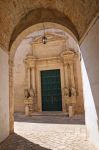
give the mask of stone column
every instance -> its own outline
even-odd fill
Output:
[[[74,74],[74,70],[73,65],[74,65],[72,61],[70,64],[70,70],[71,82],[71,87],[75,88],[75,83]]]
[[[28,81],[27,86],[28,84],[28,89],[30,89],[30,81],[31,83],[30,78],[30,67],[28,65],[27,72],[27,83]]]
[[[64,94],[64,101],[65,107],[65,111],[68,115],[68,107],[70,99],[69,95],[70,81],[70,77],[69,73],[70,75],[69,70],[70,70],[69,67],[69,57],[70,53],[67,53],[70,51],[66,50],[68,51],[63,52],[61,56],[62,56],[62,60],[64,65],[64,83],[65,81],[64,86],[63,92]]]
[[[33,61],[31,71],[31,83],[34,94],[33,101],[33,110],[34,112],[38,110],[36,110],[37,108],[36,104],[37,106],[36,98],[36,65],[35,67],[36,63],[34,58]]]
[[[64,61],[64,82],[65,80],[64,87],[64,95],[65,107],[65,111],[64,112],[68,113],[68,107],[69,93],[69,82],[68,78],[69,80],[68,75],[68,62]]]
[[[69,116],[72,117],[74,115],[75,111],[76,97],[76,92],[75,85],[74,72],[74,62],[72,62],[74,61],[70,62],[70,70],[71,84],[71,88],[70,86],[71,92],[71,99],[70,102],[71,100],[69,107]]]
[[[65,87],[69,88],[67,87],[69,87],[68,74],[68,63],[66,62],[64,63],[64,67],[65,79]]]
[[[36,76],[35,78],[36,73],[35,62],[34,63],[34,64],[32,67],[31,73],[32,75],[31,81],[32,79],[31,84],[32,82],[32,87],[34,90],[34,92],[36,87],[35,83],[36,81],[35,80]]]
[[[14,84],[13,77],[14,71],[13,73],[14,69],[14,64],[13,60],[10,59],[10,56],[9,58],[9,112],[10,116],[9,119],[10,133],[13,133],[14,131]]]
[[[25,84],[24,82],[25,89],[28,89],[28,70],[27,72],[28,69],[26,64],[25,67],[25,79],[24,80]]]

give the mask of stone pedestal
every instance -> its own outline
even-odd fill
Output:
[[[27,104],[25,107],[25,115],[28,116],[29,116],[29,106]]]
[[[74,115],[74,111],[73,106],[70,105],[68,109],[70,110],[68,110],[69,112],[69,117],[73,117]]]
[[[32,114],[33,108],[33,100],[30,96],[30,98],[24,100],[25,108],[25,115],[29,116],[30,115]]]

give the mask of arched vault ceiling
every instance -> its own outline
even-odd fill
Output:
[[[86,30],[89,24],[99,10],[99,0],[0,0],[0,45],[4,48],[8,50],[12,43],[20,32],[21,32],[28,27],[34,24],[41,22],[50,21],[61,24],[68,27],[75,35],[78,39],[79,40],[82,36]]]

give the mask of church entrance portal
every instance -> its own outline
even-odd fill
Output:
[[[62,103],[61,88],[60,74],[60,70],[58,69],[54,70],[51,70],[41,71],[41,85],[42,101],[42,111],[62,111]]]

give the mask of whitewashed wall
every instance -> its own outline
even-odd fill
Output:
[[[85,105],[86,121],[89,137],[90,141],[99,149],[99,114],[99,19],[97,19],[97,20],[88,33],[82,43],[80,47],[81,49],[82,54],[84,61],[84,63],[82,59],[83,84],[84,90]],[[85,62],[85,67],[84,65]]]
[[[8,65],[8,54],[5,52],[0,48],[0,142],[4,140],[9,134],[9,80]]]

